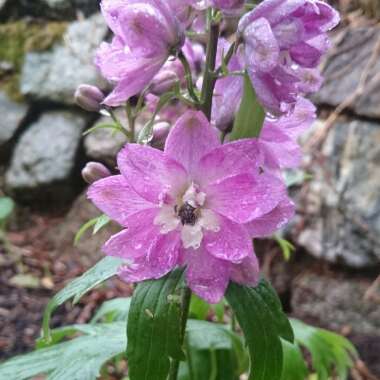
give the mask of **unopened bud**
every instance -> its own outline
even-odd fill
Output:
[[[151,141],[151,145],[156,148],[162,148],[165,144],[165,142],[170,130],[170,124],[166,122],[160,122],[156,124],[155,124],[153,128],[153,136]]]
[[[96,162],[90,162],[86,164],[81,173],[82,174],[82,178],[89,184],[91,184],[103,178],[105,178],[111,175],[111,173],[103,164]]]
[[[81,84],[77,89],[74,96],[75,98],[75,102],[83,109],[92,112],[99,112],[101,108],[101,104],[105,97],[102,91],[98,87],[85,84]]]

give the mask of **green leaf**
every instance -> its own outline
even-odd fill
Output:
[[[357,358],[357,352],[354,346],[345,338],[332,332],[310,326],[298,320],[292,319],[291,323],[295,333],[295,337],[297,344],[305,347],[310,352],[312,359],[312,365],[318,376],[318,380],[327,380],[336,370],[340,380],[347,380],[348,373],[348,369],[352,367],[353,363],[352,358]]]
[[[194,294],[192,294],[191,299],[189,314],[191,317],[202,320],[205,320],[207,316],[210,309],[210,305],[202,299],[197,296]]]
[[[275,235],[275,239],[279,245],[282,251],[285,261],[289,261],[293,252],[295,251],[295,249],[294,245],[289,242],[288,240],[284,239],[277,235]]]
[[[83,133],[83,136],[85,136],[96,131],[100,129],[110,129],[114,131],[115,132],[119,132],[125,134],[123,135],[128,135],[127,131],[124,128],[117,124],[111,124],[104,123],[96,125],[95,126],[87,130]]]
[[[14,202],[11,198],[7,197],[0,197],[0,222],[3,221],[4,221],[9,218],[13,211],[15,206]]]
[[[248,73],[245,73],[244,78],[244,92],[240,107],[235,119],[233,129],[229,137],[230,141],[248,138],[259,137],[263,126],[265,115],[264,109],[258,101]]]
[[[50,341],[50,319],[52,314],[56,308],[68,300],[74,298],[73,302],[77,303],[83,295],[107,279],[115,275],[119,267],[123,262],[121,259],[113,257],[106,257],[100,261],[93,267],[79,277],[70,282],[67,286],[57,293],[49,302],[44,312],[43,321],[43,336],[45,340]]]
[[[231,282],[227,291],[226,296],[227,300],[236,314],[236,317],[244,333],[246,343],[248,347],[251,361],[250,380],[280,380],[282,371],[283,359],[282,345],[280,338],[293,342],[293,332],[290,324],[286,316],[283,312],[278,296],[270,285],[266,280],[261,280],[258,286],[253,288],[236,284]]]
[[[83,224],[77,232],[74,238],[74,245],[77,245],[85,232],[92,227],[93,227],[93,235],[95,235],[101,229],[108,224],[111,220],[109,217],[104,214],[94,218]]]
[[[49,347],[41,349],[25,355],[16,357],[0,365],[0,379],[24,380],[29,379],[41,374],[48,374],[47,380],[96,380],[100,374],[100,370],[105,363],[125,350],[127,343],[125,331],[125,323],[120,322],[109,324],[101,324],[93,326],[85,325],[67,326],[66,331],[75,331],[84,334],[72,340]]]
[[[198,320],[188,320],[185,339],[187,352],[187,359],[186,363],[181,363],[180,367],[179,380],[200,380],[209,379],[226,380],[237,379],[247,368],[246,354],[240,337],[231,331],[227,326]],[[242,364],[245,360],[246,365]]]
[[[170,366],[169,357],[179,359],[184,358],[181,346],[180,299],[180,288],[182,284],[182,271],[175,270],[159,280],[147,281],[139,283],[133,295],[129,313],[127,334],[129,343],[127,352],[130,380],[144,380],[148,379],[165,380],[168,374]]]
[[[304,359],[301,350],[297,344],[292,344],[284,340],[282,340],[284,362],[281,380],[305,380],[309,373]]]
[[[77,245],[79,241],[87,230],[93,226],[95,226],[97,222],[99,217],[97,217],[88,221],[80,227],[80,228],[77,232],[74,238],[74,245]]]
[[[94,235],[98,232],[110,222],[111,220],[108,216],[103,214],[104,215],[102,215],[98,217],[95,225],[93,231],[93,235]]]
[[[104,302],[101,306],[97,311],[94,317],[92,318],[91,323],[96,323],[102,320],[106,322],[123,321],[127,320],[131,302],[131,298],[116,298],[109,301]]]

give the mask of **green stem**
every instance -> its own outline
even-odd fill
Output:
[[[191,290],[187,287],[186,286],[183,290],[181,300],[181,322],[180,320],[181,326],[181,344],[183,344],[185,336],[186,324],[187,322],[190,305],[191,297]],[[177,380],[180,362],[180,361],[176,359],[172,359],[171,366],[168,380]]]
[[[131,141],[132,143],[135,142],[135,120],[136,118],[133,112],[133,110],[129,100],[128,100],[126,104],[126,113],[128,122],[129,130]]]
[[[202,88],[201,100],[202,104],[202,111],[210,121],[212,104],[212,99],[216,81],[217,79],[214,74],[216,60],[218,40],[220,31],[220,27],[218,22],[214,22],[211,18],[210,27],[208,41],[207,46],[206,65]]]
[[[178,56],[178,57],[182,64],[184,68],[185,72],[185,77],[189,94],[193,100],[197,103],[199,102],[198,96],[196,94],[194,88],[192,74],[191,68],[185,56],[182,51],[181,51]]]

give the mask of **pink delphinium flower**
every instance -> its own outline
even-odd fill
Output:
[[[220,144],[217,132],[200,112],[188,111],[171,130],[167,139],[164,152],[145,146],[129,144],[118,154],[118,164],[121,174],[100,180],[90,187],[88,196],[102,211],[126,228],[110,239],[103,248],[106,254],[123,258],[127,263],[120,268],[120,277],[129,282],[138,282],[143,280],[160,278],[177,266],[186,266],[186,283],[197,295],[212,303],[218,302],[223,296],[229,280],[254,286],[258,280],[258,264],[253,249],[251,237],[270,234],[285,223],[293,214],[293,204],[288,200],[284,186],[278,178],[261,171],[254,161],[255,157],[249,142],[244,140],[224,145]],[[245,151],[249,152],[250,157],[244,155]]]
[[[300,80],[299,75],[299,68],[315,68],[318,64],[322,55],[326,52],[329,46],[329,40],[326,33],[337,25],[339,21],[339,14],[330,6],[322,1],[314,0],[265,0],[250,12],[243,16],[239,23],[239,32],[244,42],[244,55],[247,67],[257,94],[265,107],[274,114],[288,112],[297,99],[298,89],[297,84]]]
[[[184,41],[184,33],[181,26],[167,2],[163,0],[102,0],[101,5],[102,12],[108,25],[115,35],[111,43],[103,42],[98,50],[95,62],[102,74],[107,80],[116,83],[116,87],[110,95],[105,99],[104,104],[111,106],[118,106],[147,86],[166,61],[170,54],[175,53],[182,45]]]

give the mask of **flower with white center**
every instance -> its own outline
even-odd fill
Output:
[[[121,174],[109,177],[96,182],[89,188],[88,197],[105,213],[126,228],[112,237],[104,246],[105,253],[125,259],[127,264],[120,268],[120,276],[126,281],[137,282],[147,279],[160,278],[178,266],[186,266],[186,283],[197,295],[212,303],[218,302],[223,296],[230,279],[240,283],[255,285],[258,280],[258,264],[252,246],[252,237],[265,236],[272,233],[286,222],[293,214],[293,206],[286,196],[285,187],[277,177],[261,172],[253,156],[249,157],[244,153],[250,149],[251,139],[221,145],[216,131],[201,112],[187,111],[171,130],[167,139],[164,152],[145,146],[128,143],[118,156],[118,164]]]

